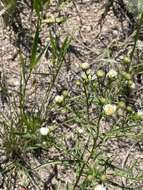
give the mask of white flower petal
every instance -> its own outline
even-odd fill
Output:
[[[46,136],[49,132],[49,129],[46,127],[41,127],[39,130],[39,131],[42,136]]]
[[[94,190],[107,190],[107,189],[103,184],[99,184],[98,186],[97,184]]]
[[[138,116],[142,119],[143,119],[143,110],[138,110],[137,113]]]
[[[112,104],[106,104],[103,108],[104,111],[106,115],[110,116],[114,114],[115,113],[117,108],[116,105]]]
[[[112,69],[107,73],[107,75],[109,78],[113,78],[117,77],[117,71],[116,71]]]
[[[63,102],[64,100],[64,96],[63,95],[59,96],[61,95],[57,95],[55,98],[55,103],[59,103],[59,104]]]

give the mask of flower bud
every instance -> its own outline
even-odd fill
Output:
[[[88,82],[92,80],[92,77],[90,73],[86,73],[82,72],[81,75],[81,76],[84,81],[84,82]]]
[[[110,79],[118,77],[117,76],[117,71],[116,71],[112,69],[107,73],[107,75]]]
[[[137,113],[138,118],[139,116],[139,119],[143,120],[143,110],[138,110]]]
[[[131,89],[135,89],[136,87],[135,83],[131,80],[130,81],[129,79],[128,84]]]
[[[55,98],[55,103],[59,104],[63,103],[64,99],[64,96],[62,95],[57,95]]]
[[[96,76],[99,78],[103,78],[105,76],[105,72],[103,70],[99,70],[96,72]]]
[[[103,183],[107,181],[107,176],[106,175],[102,175],[100,178],[100,179]]]
[[[80,67],[81,67],[82,70],[86,70],[90,68],[90,67],[89,63],[85,62],[86,63],[82,63]]]
[[[131,74],[126,72],[123,72],[122,74],[125,79],[127,80],[131,80],[132,78]]]
[[[122,101],[121,100],[118,104],[118,107],[122,109],[124,109],[126,106],[126,104]]]
[[[76,86],[80,86],[81,84],[80,80],[76,80],[76,83],[75,81]]]
[[[88,179],[91,183],[92,180],[94,180],[94,176],[92,175],[88,175]]]
[[[101,104],[105,104],[107,100],[105,99],[107,98],[101,97],[99,100]]]
[[[64,97],[68,97],[69,96],[69,92],[66,90],[65,89],[62,93]]]
[[[133,110],[131,106],[127,106],[127,110],[129,113],[133,112]]]
[[[131,63],[131,62],[130,58],[126,56],[125,58],[124,56],[123,63],[123,64],[127,65]]]

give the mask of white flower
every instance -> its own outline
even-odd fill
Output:
[[[143,110],[138,110],[137,114],[139,118],[143,119]]]
[[[46,136],[49,132],[49,129],[46,127],[41,127],[39,130],[39,131],[42,136]]]
[[[81,69],[85,70],[89,69],[90,66],[89,63],[86,62],[81,64]]]
[[[44,141],[41,143],[45,146],[46,145],[46,141]]]
[[[82,134],[83,132],[84,134],[84,130],[80,128],[77,128],[78,133]]]
[[[116,71],[112,69],[107,73],[107,75],[109,78],[113,78],[117,77],[117,71]]]
[[[64,100],[64,96],[63,95],[59,96],[61,95],[57,95],[55,98],[55,103],[61,104],[59,103],[62,103]]]
[[[134,82],[133,82],[130,87],[131,89],[135,89],[136,86]]]
[[[106,104],[103,108],[104,111],[106,115],[110,116],[114,114],[115,113],[117,108],[116,105],[112,104]]]
[[[107,189],[103,184],[99,185],[101,184],[97,185],[96,186],[94,190],[107,190]]]

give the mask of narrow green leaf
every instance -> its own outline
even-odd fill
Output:
[[[33,69],[37,62],[36,63],[36,58],[38,45],[39,35],[40,26],[39,19],[37,25],[34,39],[32,47],[31,55],[30,64],[29,66],[31,70]]]

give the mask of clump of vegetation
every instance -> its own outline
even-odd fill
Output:
[[[62,87],[61,79],[66,71],[66,64],[65,64],[72,40],[72,36],[61,36],[54,32],[54,27],[65,22],[67,18],[62,19],[58,17],[47,21],[53,28],[49,27],[47,33],[47,41],[43,47],[39,42],[41,35],[43,21],[45,20],[44,12],[49,10],[52,5],[52,1],[46,1],[34,0],[27,3],[35,18],[34,27],[31,33],[29,52],[27,56],[21,46],[17,46],[19,58],[20,72],[19,86],[17,90],[9,92],[6,86],[1,83],[1,93],[5,94],[7,101],[4,109],[0,111],[0,119],[1,129],[0,133],[1,143],[1,149],[3,149],[6,156],[6,163],[3,163],[1,167],[2,174],[7,175],[11,172],[15,176],[15,180],[23,178],[21,184],[27,189],[30,181],[33,183],[35,189],[48,189],[50,184],[52,189],[65,189],[70,190],[83,189],[106,190],[107,188],[122,189],[139,189],[143,179],[142,172],[138,170],[139,163],[134,159],[128,164],[129,157],[133,148],[142,141],[142,131],[143,117],[142,102],[131,103],[130,98],[136,87],[136,76],[142,72],[142,64],[139,65],[135,64],[135,58],[138,45],[139,35],[143,21],[143,13],[141,13],[137,20],[137,28],[134,32],[134,42],[132,48],[126,52],[118,64],[107,61],[105,64],[95,68],[86,61],[76,67],[78,72],[73,74],[74,76],[70,86]],[[4,6],[3,16],[5,21],[6,15],[9,21],[14,17],[11,26],[17,27],[16,31],[18,34],[22,28],[22,20],[18,26],[15,15],[22,5],[19,1],[14,0],[9,3],[9,1],[1,1]],[[46,73],[39,73],[37,74],[46,76],[47,84],[41,95],[39,95],[36,86],[37,79],[35,74],[39,65],[42,64],[42,59],[49,51],[49,61]],[[113,141],[119,141],[126,138],[132,144],[130,148],[124,156],[123,162],[114,160],[114,156],[111,152]],[[50,165],[54,165],[54,172],[46,182],[40,178],[37,171],[40,169]],[[4,184],[10,189],[14,185],[12,181],[6,179]],[[55,1],[58,8],[65,3],[70,3],[67,1]],[[41,164],[35,167],[34,162],[40,158]],[[29,86],[36,91],[29,96]],[[57,179],[52,184],[52,175]],[[64,179],[64,173],[70,176]],[[61,176],[57,178],[58,172],[58,168]],[[60,85],[60,91],[57,90]],[[109,54],[113,56],[111,51]],[[107,55],[103,58],[107,59]]]

